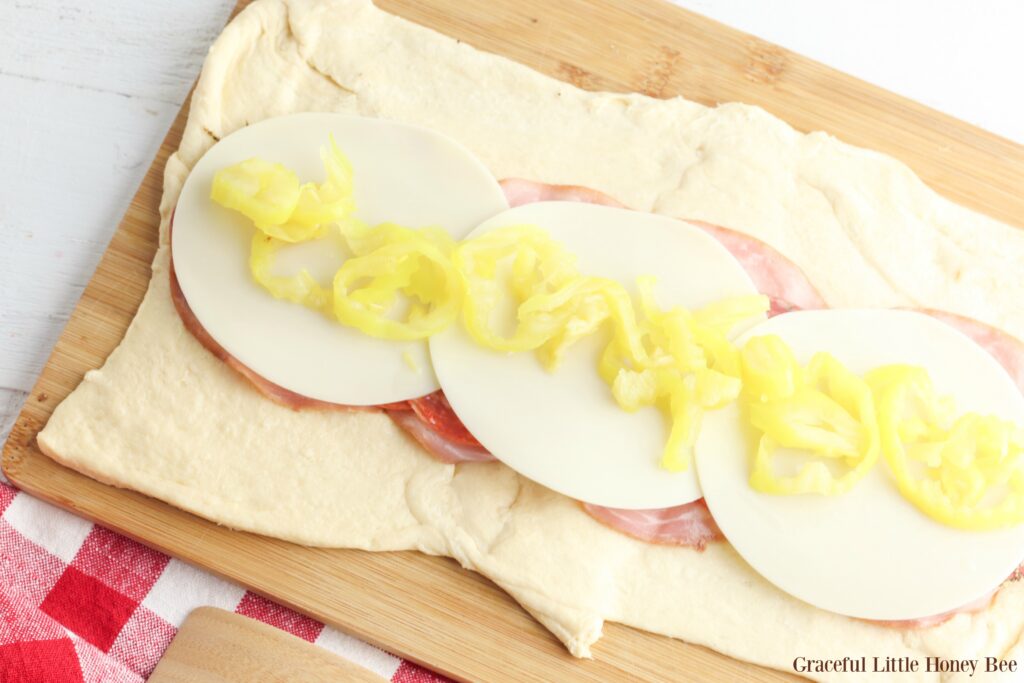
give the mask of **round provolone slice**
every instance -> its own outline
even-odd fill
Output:
[[[485,219],[507,208],[507,202],[496,180],[478,159],[451,139],[425,129],[381,120],[338,114],[307,113],[266,120],[246,127],[220,141],[201,158],[187,179],[176,208],[172,238],[173,263],[183,293],[200,323],[229,353],[265,379],[306,397],[347,405],[375,405],[421,396],[438,389],[425,342],[391,341],[374,338],[297,304],[275,299],[254,281],[247,266],[254,227],[248,219],[211,201],[210,188],[215,171],[251,157],[260,157],[293,168],[301,180],[322,182],[324,175],[319,152],[332,135],[353,166],[356,216],[369,224],[390,221],[411,227],[442,226],[459,239]],[[276,268],[283,275],[305,267],[326,286],[346,255],[334,240],[319,240],[281,249]]]
[[[472,434],[496,457],[525,476],[563,494],[592,504],[620,508],[657,508],[683,504],[701,496],[692,467],[681,473],[670,473],[658,465],[669,429],[661,413],[652,407],[630,414],[620,408],[598,373],[598,357],[609,337],[597,333],[572,346],[555,372],[547,372],[533,353],[504,354],[475,345],[460,323],[429,340],[434,367],[449,403]],[[698,228],[667,217],[583,203],[543,202],[517,207],[487,220],[471,236],[505,226],[531,224],[541,227],[577,257],[580,273],[616,279],[635,295],[635,279],[643,274],[657,277],[656,296],[662,307],[680,305],[696,308],[729,296],[757,293],[744,269],[717,241]]]
[[[819,608],[859,618],[881,620],[908,620],[939,614],[962,606],[993,590],[1012,573],[1024,556],[1024,526],[985,532],[957,530],[933,520],[900,495],[883,458],[849,493],[837,496],[803,495],[783,496],[761,493],[749,487],[750,461],[757,438],[735,404],[706,415],[696,446],[697,471],[707,504],[725,537],[755,570],[784,591]],[[790,345],[798,361],[806,364],[816,351],[827,351],[858,375],[881,365],[900,363],[926,367],[939,393],[953,395],[960,411],[974,411],[1024,423],[1024,397],[1005,371],[991,355],[955,328],[918,312],[883,310],[826,310],[795,312],[777,316],[747,331],[736,343],[756,335],[776,334]]]

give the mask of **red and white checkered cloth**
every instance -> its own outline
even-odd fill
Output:
[[[0,483],[0,682],[9,683],[139,683],[149,675],[188,613],[198,606],[215,606],[249,616],[284,630],[357,663],[397,683],[428,683],[448,680],[230,583]]]

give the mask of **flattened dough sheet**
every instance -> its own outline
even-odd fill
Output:
[[[892,630],[816,610],[781,593],[754,573],[726,543],[713,544],[704,552],[637,542],[599,525],[573,501],[523,479],[501,464],[445,465],[432,460],[383,414],[296,412],[271,403],[206,351],[186,332],[172,306],[168,284],[167,222],[187,172],[216,140],[253,121],[300,111],[350,112],[423,125],[447,133],[476,153],[497,176],[594,187],[637,209],[714,222],[759,237],[799,264],[832,306],[929,306],[972,316],[1024,337],[1024,233],[939,198],[898,161],[847,145],[823,133],[802,134],[758,108],[734,103],[710,108],[682,99],[658,100],[638,95],[589,93],[380,11],[365,0],[257,0],[230,24],[212,47],[193,98],[182,145],[166,164],[160,243],[148,292],[120,347],[59,406],[38,441],[48,455],[97,479],[147,494],[228,526],[307,544],[380,550],[414,549],[453,558],[497,582],[579,656],[588,657],[606,619],[702,644],[738,658],[791,671],[794,656],[827,658],[857,655],[971,657],[1024,655],[1024,581],[1006,585],[990,608],[920,632]],[[922,673],[899,681],[938,680],[938,675]],[[821,675],[821,680],[847,680],[842,674]]]

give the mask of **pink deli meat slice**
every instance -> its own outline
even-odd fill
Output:
[[[388,415],[428,452],[436,459],[446,464],[456,464],[474,462],[490,462],[495,460],[494,456],[488,451],[482,447],[454,442],[436,431],[413,411],[407,410],[389,410]]]
[[[652,543],[688,546],[702,551],[708,542],[724,540],[722,533],[713,518],[703,498],[683,505],[666,508],[642,510],[628,510],[598,506],[584,503],[583,507],[592,517],[603,524],[635,538]]]
[[[568,185],[554,185],[516,178],[509,178],[498,181],[511,208],[527,204],[544,201],[572,201],[597,204],[621,208],[625,208],[623,204],[611,197],[599,191],[580,186]]]
[[[976,320],[952,313],[930,309],[922,309],[923,312],[958,329],[988,351],[1004,368],[1015,382],[1022,392],[1024,392],[1024,342],[1004,331]]]
[[[702,228],[727,248],[747,272],[760,292],[771,299],[773,315],[790,310],[827,308],[826,303],[799,267],[775,249],[762,241],[742,233],[702,221],[687,220],[692,224]],[[625,208],[623,204],[601,192],[580,186],[568,185],[553,185],[515,178],[499,181],[509,203],[513,207],[540,201],[577,201]]]
[[[922,629],[934,627],[944,623],[959,613],[971,613],[984,610],[990,605],[999,589],[997,589],[957,609],[931,616],[918,619],[889,621],[873,620],[870,623],[891,628],[904,629]]]
[[[827,308],[827,304],[799,267],[772,247],[758,239],[736,231],[701,221],[688,221],[706,231],[730,251],[751,278],[759,292],[769,297],[771,304],[770,314],[774,315],[792,310],[822,309]]]

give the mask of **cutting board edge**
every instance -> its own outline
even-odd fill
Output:
[[[82,514],[102,524],[104,520],[85,513],[75,505],[73,499],[53,494],[44,488],[34,486],[32,482],[22,479],[20,467],[24,466],[30,458],[43,458],[51,462],[47,456],[41,452],[35,442],[35,437],[45,424],[45,420],[40,421],[36,416],[36,411],[42,411],[47,418],[52,412],[52,406],[40,406],[33,403],[33,398],[47,392],[47,379],[46,370],[53,364],[60,362],[60,340],[47,361],[44,371],[36,382],[16,420],[9,436],[4,445],[2,459],[0,466],[9,480],[44,499],[77,513]],[[165,140],[148,171],[146,177],[132,201],[134,204],[165,151],[167,140],[173,136],[175,126],[172,125]],[[152,545],[147,539],[139,537],[129,529],[119,528],[117,530],[148,545]],[[112,241],[120,236],[128,219],[127,211],[125,216],[121,221],[117,230],[114,234]],[[187,99],[178,116],[183,116],[188,112],[189,100]],[[240,0],[232,16],[247,4],[247,0]],[[259,588],[250,585],[242,579],[228,576],[259,592]],[[74,314],[78,314],[82,307],[82,299],[76,304]],[[162,162],[158,172],[158,182],[162,180],[163,170]],[[174,555],[173,549],[157,547],[162,551]],[[91,286],[99,273],[99,267],[90,282]],[[218,574],[217,569],[206,565],[202,566]],[[431,666],[438,668],[436,663],[425,662],[425,666]],[[90,291],[88,287],[82,297],[84,300]],[[104,260],[110,251],[109,245],[104,254]],[[274,599],[283,600],[279,596],[267,595]],[[61,335],[62,342],[68,328]],[[458,675],[453,669],[450,674]],[[74,389],[69,387],[67,394]],[[154,243],[153,254],[156,248]],[[142,495],[132,492],[135,495]]]

